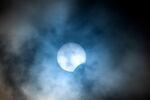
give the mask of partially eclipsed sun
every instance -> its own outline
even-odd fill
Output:
[[[84,50],[79,44],[73,43],[68,43],[64,45],[59,49],[57,56],[57,59],[58,63],[62,69],[69,72],[73,72],[79,65],[85,63],[86,61],[86,54]]]

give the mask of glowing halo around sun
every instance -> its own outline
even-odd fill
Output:
[[[73,43],[66,43],[68,44],[64,44],[59,50],[57,54],[57,61],[60,67],[64,70],[69,72],[73,72],[78,66],[86,62],[86,55],[85,51],[79,44]]]

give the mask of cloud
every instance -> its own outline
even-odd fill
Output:
[[[23,1],[14,1],[12,10],[1,19],[0,30],[0,96],[5,98],[7,96],[9,100],[80,100],[104,100],[108,98],[129,98],[135,95],[143,96],[147,91],[149,74],[147,67],[149,65],[147,62],[148,57],[146,54],[143,40],[139,41],[138,33],[128,27],[128,24],[123,21],[118,15],[106,6],[95,1],[93,2],[88,1],[91,5],[86,4],[86,2],[75,0],[70,1],[66,0],[60,0],[56,1],[50,0],[41,0],[35,1],[33,0],[27,1],[21,0]],[[76,42],[85,48],[87,55],[87,62],[79,67],[75,72],[71,73],[66,72],[59,67],[56,57],[58,49],[66,42]]]

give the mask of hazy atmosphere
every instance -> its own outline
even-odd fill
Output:
[[[123,0],[122,2],[94,0],[1,0],[0,3],[0,100],[148,100],[150,93],[150,47],[149,42],[150,40],[148,34],[149,29],[147,24],[149,23],[145,16],[148,16],[148,7],[143,8],[146,3],[137,2],[137,4]],[[86,62],[81,64],[72,72],[68,72],[62,69],[58,63],[57,58],[57,54],[60,48],[67,43],[77,43],[86,51]],[[141,8],[138,8],[140,4]]]

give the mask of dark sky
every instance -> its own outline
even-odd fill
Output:
[[[150,93],[150,86],[149,88],[150,80],[150,63],[149,26],[149,3],[145,0],[140,1],[126,0],[117,1],[113,0],[103,0],[105,1],[97,0],[1,0],[0,3],[0,100],[135,100],[148,100]],[[71,42],[80,44],[85,50],[87,55],[87,59],[86,63],[81,65],[72,73],[66,72],[60,68],[57,62],[57,52],[62,45]]]

